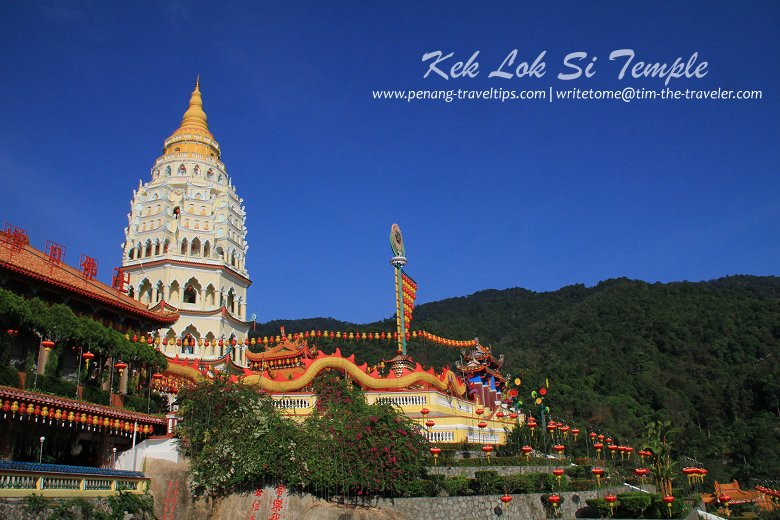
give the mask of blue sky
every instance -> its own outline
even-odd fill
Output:
[[[37,248],[50,239],[66,245],[66,262],[77,264],[81,252],[97,257],[104,282],[121,260],[120,247],[132,192],[140,178],[145,182],[165,139],[179,124],[197,73],[211,130],[222,145],[223,158],[248,210],[250,291],[249,308],[260,320],[322,316],[362,322],[389,317],[394,310],[389,227],[397,221],[406,235],[409,273],[419,282],[419,302],[465,295],[486,288],[523,287],[539,291],[623,276],[651,281],[704,280],[731,274],[777,275],[780,255],[778,52],[780,48],[780,4],[773,2],[492,2],[485,8],[474,2],[224,2],[94,2],[5,2],[0,15],[0,160],[4,200],[0,220],[26,228]],[[372,90],[467,89],[580,89],[664,88],[664,79],[617,79],[621,64],[608,59],[611,50],[633,48],[639,60],[669,63],[697,52],[709,64],[705,78],[672,79],[670,88],[763,90],[760,101],[570,101],[566,102],[422,101],[412,102],[372,100]],[[480,74],[475,78],[424,78],[423,54],[438,49],[463,61],[479,49]],[[487,78],[513,48],[526,61],[546,51],[544,78]],[[566,81],[556,79],[565,55],[576,50],[598,57],[595,77]]]

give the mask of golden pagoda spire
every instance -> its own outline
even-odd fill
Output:
[[[174,132],[165,142],[163,149],[163,155],[180,152],[189,153],[196,153],[220,159],[220,150],[218,144],[209,130],[206,114],[203,109],[203,103],[200,88],[199,74],[196,78],[195,86],[190,98],[189,105],[178,128]]]
[[[180,128],[190,127],[197,128],[208,131],[207,117],[203,109],[203,106],[201,94],[199,87],[199,74],[196,79],[195,88],[191,95],[188,108],[183,117]]]

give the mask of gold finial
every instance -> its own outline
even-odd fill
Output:
[[[184,115],[180,128],[191,127],[208,131],[207,117],[203,109],[202,97],[199,88],[199,75],[198,73],[194,90],[192,93],[188,108]]]

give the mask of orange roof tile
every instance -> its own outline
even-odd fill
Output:
[[[0,270],[7,270],[52,286],[64,291],[78,294],[88,299],[102,304],[119,312],[146,319],[158,324],[170,324],[178,320],[178,314],[167,312],[155,312],[148,309],[146,305],[96,280],[87,278],[79,271],[63,262],[57,263],[51,262],[46,254],[28,244],[17,251],[6,241],[0,239]]]

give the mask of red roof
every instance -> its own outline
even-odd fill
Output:
[[[163,425],[167,423],[164,417],[132,411],[76,400],[3,386],[0,386],[0,399],[10,401],[20,401],[28,404],[32,403],[51,408],[60,408],[77,411],[79,413],[99,414],[108,418],[134,421],[150,424]]]
[[[107,306],[120,313],[127,314],[148,320],[158,324],[168,324],[176,322],[179,317],[176,313],[150,311],[144,304],[99,281],[85,277],[81,272],[63,262],[57,263],[51,261],[45,253],[29,245],[25,245],[18,250],[14,250],[9,242],[0,239],[0,270],[7,270],[54,287],[64,291],[78,294],[90,300]]]

